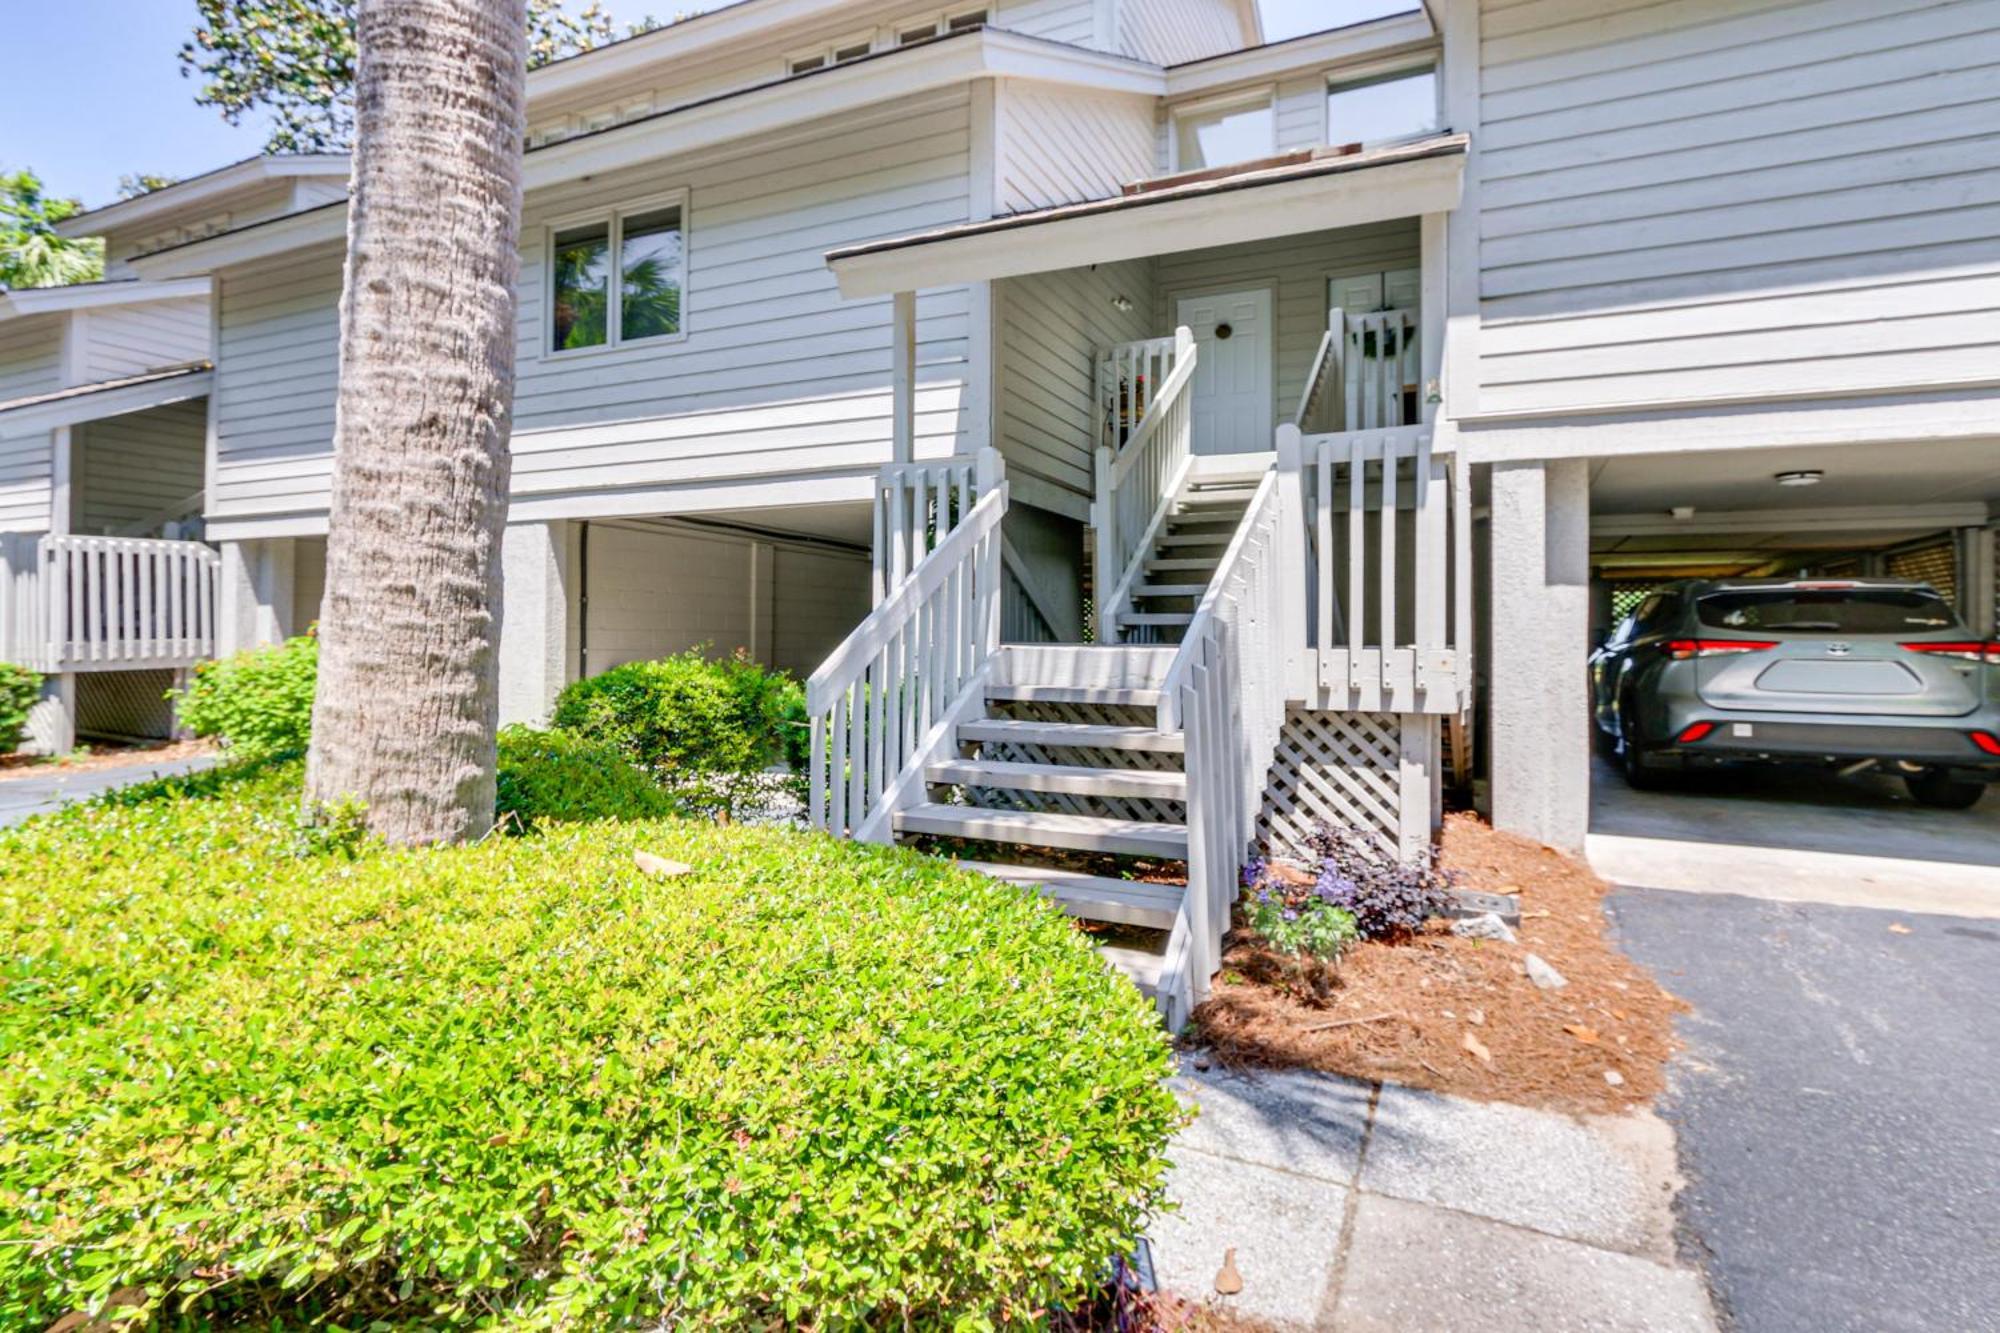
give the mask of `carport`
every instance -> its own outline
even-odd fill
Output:
[[[1955,603],[1970,631],[1993,637],[1996,612],[1996,515],[2000,515],[2000,464],[1989,441],[1807,449],[1753,449],[1602,457],[1591,461],[1591,626],[1596,643],[1652,589],[1679,579],[1701,577],[1887,577],[1923,579]],[[1617,882],[1661,888],[1710,889],[1976,915],[2000,914],[2000,789],[1968,811],[1932,810],[1912,803],[1899,781],[1880,775],[1750,767],[1692,773],[1650,793],[1628,789],[1611,762],[1593,760],[1589,855],[1601,873]]]

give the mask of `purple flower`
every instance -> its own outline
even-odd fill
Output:
[[[1266,870],[1266,863],[1263,858],[1253,857],[1247,862],[1242,871],[1242,882],[1244,889],[1256,887],[1263,878]]]
[[[1286,908],[1283,913],[1283,919],[1288,922],[1295,922],[1298,918],[1298,914],[1296,910],[1290,908]]]

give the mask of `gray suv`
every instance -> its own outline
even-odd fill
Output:
[[[1744,579],[1679,583],[1656,591],[1590,657],[1595,723],[1630,784],[1645,787],[1660,773],[1708,761],[1823,763],[1854,772],[1874,767],[1903,777],[1914,799],[1926,805],[1964,809],[1977,801],[1986,783],[2000,781],[2000,643],[1977,640],[1967,633],[1949,603],[1927,584],[1903,581]]]

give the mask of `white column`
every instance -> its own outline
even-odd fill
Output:
[[[567,521],[511,524],[504,531],[502,545],[502,607],[499,648],[500,723],[545,724],[559,692],[574,677],[574,632],[579,594],[578,525]]]
[[[1494,826],[1569,852],[1581,849],[1588,824],[1590,754],[1587,686],[1589,483],[1584,460],[1494,464],[1491,479],[1491,796]]]
[[[916,296],[914,292],[895,292],[892,301],[892,462],[905,463],[914,460],[916,368]]]
[[[217,653],[219,657],[280,642],[294,630],[295,543],[289,538],[221,542],[218,596],[219,617]]]

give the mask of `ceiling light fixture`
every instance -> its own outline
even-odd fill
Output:
[[[1822,470],[1796,470],[1777,473],[1773,478],[1780,486],[1795,487],[1805,487],[1819,484],[1823,480],[1824,474]]]
[[[1134,304],[1129,297],[1121,293],[1114,296],[1111,302],[1114,308],[1123,313],[1128,313],[1133,310]]]

